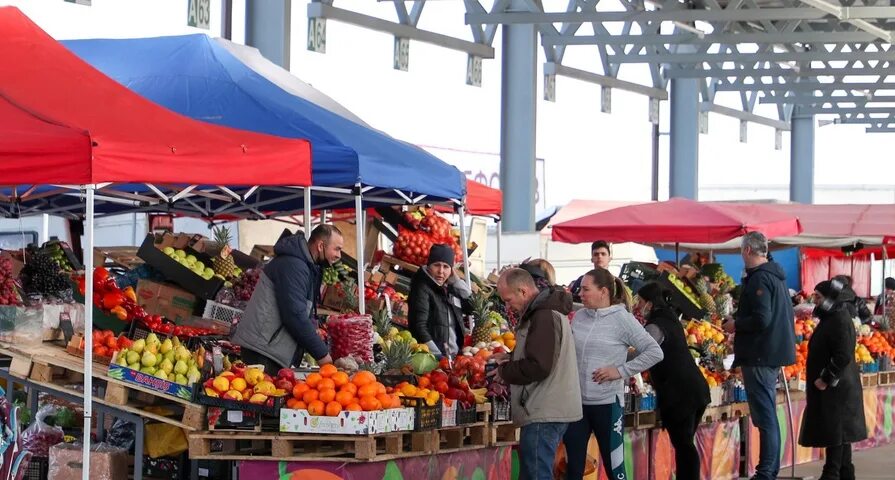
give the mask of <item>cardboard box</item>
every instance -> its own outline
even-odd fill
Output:
[[[157,392],[186,400],[192,401],[193,397],[193,387],[181,385],[171,381],[165,380],[116,364],[118,353],[117,351],[110,362],[108,373],[109,377],[153,390]]]
[[[82,476],[82,449],[80,445],[72,444],[57,444],[50,448],[48,480],[80,480]],[[92,450],[90,454],[90,477],[97,479],[122,480],[128,478],[129,460],[127,450],[106,447],[102,450]]]
[[[357,412],[343,411],[337,417],[315,416],[310,415],[307,410],[281,409],[280,414],[280,432],[355,435],[365,435],[385,433],[400,431],[409,431],[413,429],[414,415],[413,408],[399,408],[372,412]]]
[[[187,320],[191,317],[197,302],[196,296],[180,288],[140,278],[137,285],[136,293],[138,302],[148,313],[162,316],[178,324]]]

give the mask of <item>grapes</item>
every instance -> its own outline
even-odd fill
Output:
[[[51,295],[58,296],[72,287],[69,277],[61,271],[60,267],[53,257],[41,251],[31,250],[28,258],[28,262],[22,270],[21,274],[24,290],[28,293],[39,293],[45,295]]]

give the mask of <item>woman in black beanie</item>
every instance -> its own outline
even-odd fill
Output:
[[[806,366],[807,389],[806,394],[806,409],[803,416],[799,442],[803,447],[826,448],[826,460],[820,480],[852,480],[856,478],[851,453],[851,444],[865,439],[867,435],[864,412],[862,387],[858,367],[854,360],[856,337],[851,304],[856,296],[849,285],[834,278],[834,280],[821,282],[815,287],[816,305],[814,315],[821,320],[810,338]]]
[[[690,353],[677,310],[670,304],[668,292],[656,282],[649,282],[642,286],[637,293],[639,300],[637,307],[644,311],[647,320],[645,328],[661,347],[665,358],[649,370],[651,382],[656,391],[658,406],[663,427],[667,430],[675,452],[676,480],[700,480],[700,459],[694,440],[696,430],[710,401],[710,394],[708,385]]]

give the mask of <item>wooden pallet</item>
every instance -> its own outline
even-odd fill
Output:
[[[519,443],[520,439],[520,429],[512,422],[489,423],[489,445],[494,446],[511,446]]]
[[[866,388],[875,386],[879,385],[879,373],[862,373],[861,376],[862,387]]]
[[[374,435],[338,435],[290,434],[284,433],[270,434],[247,432],[218,432],[195,432],[189,435],[189,456],[191,460],[203,459],[237,461],[250,459],[255,460],[290,461],[328,461],[351,462],[382,461],[405,457],[426,455],[437,452],[437,446],[433,441],[432,432],[398,432]]]
[[[94,395],[94,401],[151,420],[166,423],[191,431],[200,430],[205,419],[205,411],[203,406],[150,389],[109,377],[107,365],[93,363],[92,370],[94,384],[103,393],[102,397]],[[84,367],[83,362],[67,353],[64,348],[46,344],[32,347],[14,347],[7,345],[0,346],[0,355],[11,356],[10,374],[14,377],[28,379],[37,386],[61,391],[80,398],[84,397],[84,392],[71,386],[84,383]]]
[[[449,453],[471,449],[481,448],[490,445],[490,431],[488,422],[480,422],[478,423],[437,429],[430,432],[433,437],[437,439],[437,449],[435,453]]]
[[[887,371],[883,372],[879,372],[878,377],[878,385],[883,386],[891,385],[895,384],[895,371]]]
[[[390,255],[384,255],[380,262],[380,271],[385,273],[392,272],[395,266],[402,270],[408,275],[412,275],[418,271],[420,267]]]
[[[642,411],[626,414],[624,417],[624,423],[626,428],[641,429],[645,429],[654,428],[658,423],[658,413],[653,410],[649,411]]]
[[[138,247],[96,247],[94,250],[94,266],[103,266],[108,263],[130,269],[135,267],[144,263],[142,259],[137,256]]]
[[[729,405],[721,405],[723,406],[709,407],[703,415],[702,423],[711,423],[728,420],[731,416],[731,410]]]
[[[744,418],[750,414],[749,404],[744,402],[742,403],[736,403],[729,405],[731,419]]]

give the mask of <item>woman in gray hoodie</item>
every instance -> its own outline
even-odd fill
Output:
[[[587,273],[582,279],[580,295],[585,307],[577,312],[572,321],[572,331],[575,342],[583,407],[583,419],[570,425],[563,437],[568,459],[567,480],[583,479],[588,444],[591,432],[595,435],[599,445],[602,462],[608,478],[618,480],[626,480],[624,460],[623,431],[624,389],[626,379],[648,369],[663,359],[662,349],[627,309],[631,299],[622,281],[600,267]],[[633,347],[636,355],[629,360],[628,352]]]

